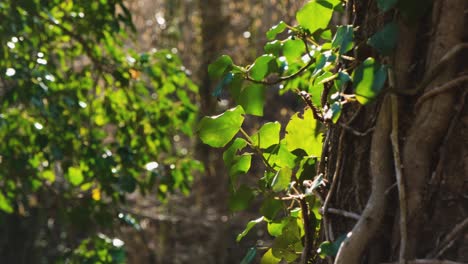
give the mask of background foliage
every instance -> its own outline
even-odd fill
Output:
[[[85,238],[87,234],[118,221],[119,204],[125,203],[125,197],[137,189],[144,195],[156,186],[158,198],[165,199],[167,193],[176,190],[188,193],[193,171],[201,169],[201,165],[188,155],[190,150],[180,146],[180,141],[193,135],[192,129],[196,116],[197,107],[194,102],[198,88],[189,78],[177,55],[165,50],[139,53],[124,47],[124,41],[134,29],[129,11],[122,1],[1,1],[0,6],[0,69],[1,75],[0,136],[3,142],[0,147],[0,208],[3,212],[1,218],[5,227],[11,214],[29,217],[41,224],[32,233],[37,233],[36,242],[50,249],[56,247],[55,256],[70,252],[76,244],[68,242],[68,236]],[[60,235],[60,241],[51,241],[49,232]],[[95,246],[105,245],[102,239],[93,239]]]

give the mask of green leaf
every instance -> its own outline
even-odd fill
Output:
[[[237,236],[236,241],[239,242],[242,238],[246,236],[251,229],[257,224],[262,222],[264,219],[263,215],[262,217],[259,218],[254,220],[249,221],[244,230]]]
[[[319,29],[326,29],[331,19],[333,11],[333,5],[327,1],[319,0],[312,0],[303,6],[303,8],[298,11],[296,15],[296,20],[298,21],[299,25],[305,28],[311,32],[309,33],[313,33]]]
[[[263,216],[270,220],[274,219],[277,213],[283,208],[283,204],[282,201],[276,199],[272,196],[270,196],[265,198],[261,207],[260,210]]]
[[[291,169],[287,167],[283,167],[278,171],[273,179],[271,186],[273,190],[273,191],[278,192],[282,191],[288,188],[289,184],[291,180],[292,171]]]
[[[0,210],[1,210],[7,213],[13,213],[13,209],[11,205],[9,200],[5,197],[1,191],[0,192]]]
[[[277,258],[273,255],[272,250],[273,249],[269,249],[263,256],[260,262],[260,264],[276,264],[280,263],[281,259],[282,258]]]
[[[378,96],[384,86],[387,76],[387,68],[385,65],[381,65],[372,58],[367,58],[362,64],[357,67],[353,74],[353,85],[358,102],[364,105],[370,102]]]
[[[281,127],[280,122],[277,121],[273,122],[265,123],[258,131],[258,132],[251,137],[254,144],[260,148],[260,149],[264,149],[268,148],[273,145],[278,144],[280,140],[280,131]]]
[[[310,186],[306,186],[306,187],[305,191],[306,195],[312,195],[314,190],[320,186],[325,184],[323,177],[323,174],[321,174],[316,177]]]
[[[244,109],[240,106],[227,110],[223,114],[215,116],[209,117],[204,117],[200,122],[198,128],[199,134],[201,139],[204,143],[209,145],[213,147],[224,147],[238,132],[244,120]]]
[[[286,58],[288,63],[291,64],[296,62],[301,61],[302,54],[304,54],[306,50],[303,41],[299,39],[289,39],[284,42],[283,50],[283,54]]]
[[[274,55],[275,56],[279,56],[280,52],[281,51],[283,46],[283,42],[276,40],[269,42],[264,46],[264,49],[265,53]]]
[[[386,24],[383,29],[379,31],[369,38],[368,44],[373,47],[381,54],[385,56],[390,55],[393,51],[396,45],[398,36],[398,27],[395,22],[391,22]]]
[[[248,172],[251,166],[252,154],[248,153],[247,153],[240,155],[236,160],[229,168],[229,176],[235,176],[233,175],[243,174]]]
[[[83,182],[84,178],[84,177],[80,168],[78,167],[69,167],[68,170],[67,178],[70,183],[75,186],[77,186],[81,184]]]
[[[276,237],[282,234],[283,227],[285,226],[288,220],[288,218],[285,218],[278,222],[276,221],[269,222],[267,226],[268,233],[272,236]]]
[[[332,41],[332,47],[335,48],[339,48],[339,51],[338,51],[340,55],[344,54],[352,49],[354,44],[353,42],[354,36],[353,29],[352,25],[346,25],[344,26],[339,26],[337,31]]]
[[[336,123],[338,120],[341,114],[341,110],[342,108],[340,103],[338,102],[334,102],[327,111],[324,116],[324,119],[328,120],[332,120],[333,123]]]
[[[264,151],[264,155],[265,159],[269,162],[269,164],[275,165],[281,168],[283,167],[287,167],[291,168],[295,167],[295,161],[297,157],[288,150],[285,143],[284,144],[284,140],[280,140],[280,144],[271,147],[267,150],[269,150],[272,148],[271,152],[267,151]]]
[[[263,55],[257,58],[250,68],[249,72],[252,79],[259,81],[263,80],[267,75],[276,71],[278,67],[274,56],[269,54],[265,55]]]
[[[253,193],[251,189],[245,185],[241,185],[229,198],[229,207],[232,212],[241,211],[247,209],[254,197]]]
[[[238,158],[237,152],[242,149],[247,145],[247,141],[242,138],[236,138],[232,143],[225,151],[223,154],[223,159],[226,166],[229,167],[234,163],[236,162],[236,158]]]
[[[257,251],[258,250],[254,247],[250,247],[247,253],[240,263],[241,264],[248,264],[252,262],[255,258]]]
[[[314,119],[313,114],[311,109],[305,110],[302,119],[297,112],[291,119],[286,128],[286,134],[284,140],[289,151],[293,151],[297,149],[302,149],[310,156],[320,157],[322,148],[322,133],[318,133],[318,122]]]
[[[273,40],[277,35],[278,34],[282,33],[287,27],[286,23],[284,21],[280,21],[278,24],[269,29],[266,33],[267,39],[269,40]]]
[[[324,258],[328,256],[332,256],[332,257],[336,256],[340,247],[342,243],[346,238],[346,236],[344,235],[342,235],[336,239],[335,242],[332,243],[328,241],[326,241],[322,243],[317,251],[317,252],[321,258]]]
[[[263,116],[263,112],[265,99],[265,87],[260,84],[252,84],[242,89],[242,90],[236,101],[236,102],[242,106],[246,114],[249,114],[257,116]]]
[[[212,94],[213,96],[220,97],[222,93],[224,87],[228,85],[232,82],[234,78],[234,74],[232,72],[228,72],[224,77],[217,85],[215,89]]]
[[[283,228],[282,234],[280,236],[276,237],[273,243],[272,248],[272,253],[275,257],[282,258],[289,262],[295,261],[298,257],[297,252],[301,252],[303,247],[302,245],[300,229],[297,222],[296,218],[289,218],[286,224]]]
[[[223,55],[220,57],[214,62],[208,66],[208,72],[211,78],[214,79],[218,79],[222,77],[224,75],[231,69],[233,65],[233,61],[230,57],[226,55]]]
[[[51,183],[53,183],[55,180],[55,175],[52,170],[46,170],[42,172],[41,177],[42,178],[47,181]]]
[[[388,11],[389,10],[395,6],[398,1],[399,0],[377,0],[377,5],[380,10],[384,12]]]

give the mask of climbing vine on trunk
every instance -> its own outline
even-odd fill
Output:
[[[448,128],[450,117],[456,112],[451,109],[455,103],[453,93],[458,84],[466,82],[466,75],[447,82],[457,73],[449,64],[466,45],[460,43],[464,14],[460,14],[458,19],[447,16],[448,12],[465,8],[463,1],[451,4],[436,1],[432,16],[440,23],[452,22],[451,33],[440,33],[448,38],[450,43],[442,42],[435,36],[422,76],[410,76],[410,67],[417,43],[414,21],[431,17],[431,2],[420,4],[386,0],[377,1],[378,23],[369,18],[362,20],[363,6],[371,7],[373,3],[335,0],[316,0],[307,2],[296,14],[297,25],[281,21],[267,32],[268,43],[264,46],[265,53],[246,66],[238,65],[228,56],[222,55],[207,68],[212,79],[219,81],[213,96],[229,93],[236,105],[217,116],[204,117],[199,123],[198,132],[202,142],[216,148],[224,148],[224,160],[230,179],[230,206],[233,211],[245,210],[255,201],[261,201],[260,218],[250,221],[236,239],[241,241],[256,224],[265,222],[269,234],[275,239],[266,251],[262,249],[261,263],[299,262],[303,263],[325,261],[337,263],[361,263],[370,245],[384,225],[388,225],[388,216],[395,216],[392,245],[392,252],[379,257],[378,262],[433,257],[429,252],[420,253],[416,249],[426,197],[424,193],[431,169],[429,162]],[[360,214],[331,206],[342,189],[339,185],[345,166],[349,166],[345,142],[347,135],[358,137],[370,137],[368,154],[366,163],[370,184],[370,195]],[[292,115],[287,125],[276,121],[262,124],[257,131],[249,131],[244,124],[250,119],[263,114],[264,107],[274,108],[274,104],[265,101],[266,93],[274,89],[281,94],[294,93],[304,106],[302,110]],[[251,169],[254,156],[263,162],[264,172],[255,185],[245,184],[243,178]],[[331,221],[333,214],[355,220],[354,225],[345,232],[336,235]],[[400,135],[402,119],[402,108],[412,109],[410,131],[403,131],[407,139],[404,143]],[[373,112],[369,128],[363,131],[353,128],[353,124],[364,113]],[[260,249],[252,246],[241,263],[251,263]],[[343,25],[330,25],[333,15],[346,17]],[[396,190],[396,207],[389,204],[392,190]],[[368,26],[359,23],[375,24],[370,34]],[[426,258],[424,263],[440,263]],[[444,52],[438,51],[441,46],[448,47]],[[457,228],[466,228],[463,220]],[[435,30],[442,30],[441,25],[435,24]],[[352,17],[355,25],[345,20]],[[409,79],[419,82],[415,86]],[[434,114],[429,120],[428,113]]]

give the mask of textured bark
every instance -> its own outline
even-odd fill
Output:
[[[464,224],[468,218],[468,158],[468,110],[465,104],[468,85],[465,80],[468,65],[462,58],[468,54],[462,43],[468,41],[467,14],[468,1],[460,0],[447,1],[434,0],[432,9],[418,21],[408,22],[401,14],[396,15],[399,28],[399,40],[394,54],[387,61],[391,62],[394,75],[393,86],[387,93],[395,91],[400,102],[399,113],[399,143],[402,153],[403,182],[407,192],[407,244],[404,257],[410,263],[467,263],[468,229]],[[388,100],[382,100],[375,104],[364,107],[353,125],[356,130],[363,131],[372,126],[376,107],[381,109],[372,136],[350,136],[346,138],[344,174],[331,207],[361,214],[361,218],[357,223],[339,216],[328,214],[332,227],[338,235],[352,232],[340,249],[334,263],[390,263],[399,259],[401,214],[399,210],[398,187],[389,185],[396,183],[392,151],[388,136],[384,136],[383,113]],[[379,25],[391,17],[376,13],[374,1],[352,1],[354,14],[350,16],[360,30],[357,34],[357,42],[364,40],[378,30],[375,25]],[[334,171],[333,161],[337,155],[336,151],[338,147],[332,139],[328,160],[332,161],[327,171]],[[360,60],[377,54],[367,48],[358,48],[355,55]],[[343,117],[351,116],[357,109],[347,108]],[[455,56],[447,57],[458,46]],[[332,135],[341,129],[332,127]],[[437,89],[448,87],[442,91]]]

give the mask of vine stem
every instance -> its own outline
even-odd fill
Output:
[[[261,149],[254,143],[252,139],[245,130],[244,130],[241,126],[240,131],[243,135],[247,141],[250,147],[261,157],[264,164],[269,172],[275,173],[278,171],[270,165],[268,160],[263,156],[263,153]]]
[[[399,197],[400,217],[400,242],[399,259],[399,263],[402,264],[405,262],[406,249],[407,239],[407,208],[406,193],[403,179],[401,178],[403,177],[399,146],[398,141],[398,128],[399,130],[398,122],[398,102],[397,97],[394,93],[390,95],[392,107],[392,131],[390,135],[391,143],[393,148],[394,164]]]
[[[331,186],[329,191],[325,199],[325,201],[323,205],[323,213],[324,211],[323,218],[325,236],[328,241],[332,241],[333,239],[333,234],[328,230],[330,223],[327,214],[330,201],[332,196],[335,191],[337,185],[338,179],[341,169],[343,158],[343,146],[345,130],[341,130],[338,146],[338,155],[334,174],[332,180]]]
[[[310,55],[310,51],[307,43],[307,39],[303,37],[302,39],[304,43],[306,52],[308,54],[309,60],[306,65],[305,65],[298,70],[298,71],[287,76],[281,77],[273,81],[259,80],[252,79],[247,72],[244,77],[247,80],[251,82],[266,85],[274,85],[294,78],[300,75],[301,74],[311,66],[315,63],[315,59]]]

